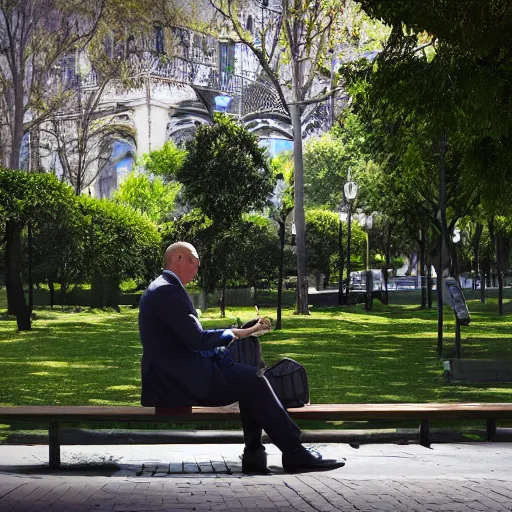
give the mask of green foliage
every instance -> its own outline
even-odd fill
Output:
[[[146,174],[134,169],[122,182],[119,187],[114,193],[113,200],[130,207],[137,212],[148,216],[154,223],[159,224],[163,222],[171,216],[175,209],[176,199],[180,189],[180,185],[174,182],[165,183],[159,175],[151,178]]]
[[[78,203],[71,187],[61,182],[53,175],[20,171],[0,170],[0,217],[4,221],[17,221],[23,226],[29,226],[32,231],[32,274],[35,281],[81,282],[84,278],[81,274],[83,261],[83,243],[84,223],[78,209]],[[28,278],[27,243],[27,231],[24,231],[22,260],[24,277]]]
[[[161,230],[162,243],[164,249],[175,242],[182,241],[186,241],[194,245],[200,254],[205,252],[211,232],[212,221],[197,209],[192,211],[162,225]]]
[[[68,185],[61,183],[53,174],[29,173],[23,171],[7,170],[0,169],[0,218],[4,221],[15,221],[24,225],[28,222],[40,222],[58,220],[64,213],[69,204],[73,202],[73,191]]]
[[[446,135],[448,141],[447,176],[456,192],[452,197],[460,200],[456,208],[466,205],[471,208],[476,201],[481,202],[490,214],[510,208],[509,198],[512,187],[512,176],[510,170],[510,125],[512,112],[509,107],[509,93],[512,76],[508,38],[512,25],[512,7],[504,0],[472,0],[465,2],[446,2],[439,0],[420,5],[412,0],[362,0],[361,5],[371,16],[382,19],[394,28],[385,49],[376,61],[377,65],[367,64],[360,69],[360,84],[366,82],[371,86],[352,90],[357,103],[370,102],[372,111],[386,112],[383,118],[392,130],[393,137],[403,138],[404,129],[409,130],[409,137],[402,141],[402,155],[408,142],[416,138],[423,165],[435,165],[439,150],[437,146],[440,134]],[[427,43],[435,48],[433,59],[419,50]]]
[[[305,202],[307,206],[313,207],[337,209],[341,203],[343,186],[346,181],[347,171],[350,164],[343,142],[332,132],[328,132],[320,137],[311,139],[306,143],[304,151],[304,186]]]
[[[267,218],[256,216],[250,216],[234,224],[229,228],[217,233],[212,228],[212,222],[196,210],[162,226],[162,235],[163,245],[167,246],[179,240],[185,240],[194,245],[198,250],[201,261],[198,277],[205,290],[210,293],[222,286],[224,282],[229,286],[242,284],[253,285],[262,280],[272,280],[276,278],[279,253],[279,243],[275,228]]]
[[[176,177],[183,185],[183,194],[186,201],[193,207],[199,209],[213,221],[216,226],[228,226],[241,217],[243,213],[261,209],[268,204],[268,198],[272,191],[272,176],[265,157],[265,150],[258,146],[257,138],[248,132],[245,127],[224,115],[216,115],[213,125],[204,125],[199,127],[195,138],[187,144],[188,154],[183,167],[178,170]]]
[[[308,271],[318,273],[322,273],[328,277],[331,272],[331,261],[339,252],[338,244],[339,222],[338,215],[332,212],[324,210],[307,210],[305,218],[306,220],[306,250]]]
[[[182,167],[187,157],[187,151],[176,146],[173,141],[167,141],[162,148],[150,152],[141,158],[140,164],[148,173],[165,178],[166,181],[170,181],[174,179]]]
[[[231,284],[246,284],[254,287],[258,282],[266,280],[270,282],[276,279],[279,261],[279,241],[275,228],[268,219],[257,216],[250,216],[235,226],[222,238],[215,245],[218,253],[225,254],[225,258],[219,262],[222,266],[223,273]]]
[[[86,270],[87,274],[91,279],[94,274],[118,282],[131,278],[142,283],[146,283],[157,274],[158,270],[161,266],[161,239],[156,227],[150,220],[127,207],[120,205],[108,200],[101,200],[80,196],[80,208],[87,221]]]

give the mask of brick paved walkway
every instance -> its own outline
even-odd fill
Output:
[[[275,467],[275,473],[267,476],[249,476],[241,474],[238,456],[241,446],[209,446],[63,447],[64,462],[73,463],[59,471],[50,471],[40,461],[46,457],[47,447],[0,447],[0,511],[66,511],[73,512],[112,511],[116,512],[246,510],[253,509],[315,511],[512,511],[512,471],[510,467],[512,444],[500,443],[468,444],[434,445],[432,451],[417,445],[362,445],[358,451],[346,445],[328,445],[320,448],[326,453],[348,458],[346,467],[331,472],[290,475],[283,473],[279,463],[279,454],[273,446],[268,448],[270,464]],[[145,472],[137,476],[141,466],[178,464],[179,459],[191,461],[226,460],[234,474],[217,473],[171,474],[167,471]]]

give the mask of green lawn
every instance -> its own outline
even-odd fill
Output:
[[[312,308],[311,316],[294,316],[291,311],[284,312],[284,330],[271,332],[261,337],[263,356],[268,365],[287,355],[304,364],[308,374],[312,403],[355,402],[500,401],[509,401],[512,396],[512,384],[474,385],[448,384],[443,376],[442,362],[436,357],[437,323],[435,310],[423,311],[414,306],[382,306],[377,303],[373,312],[366,314],[360,306],[347,309],[333,308]],[[101,404],[134,405],[139,404],[140,382],[139,370],[141,351],[137,329],[137,309],[127,308],[118,313],[88,311],[79,313],[38,309],[32,332],[17,333],[14,319],[4,317],[0,322],[0,405],[44,404],[91,405]],[[512,358],[512,346],[510,339],[512,316],[500,317],[494,313],[497,305],[469,301],[473,323],[462,331],[462,344],[465,358]],[[203,314],[202,322],[206,327],[231,325],[237,317],[246,320],[255,315],[252,308],[228,310],[228,318],[220,319],[216,309]],[[446,308],[445,358],[453,356],[453,314]],[[261,313],[275,318],[275,310],[263,309]]]

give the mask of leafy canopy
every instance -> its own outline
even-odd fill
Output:
[[[258,145],[257,137],[250,133],[245,127],[224,115],[216,115],[213,124],[199,127],[195,138],[187,144],[188,153],[183,166],[177,171],[176,178],[182,183],[184,198],[191,207],[199,208],[203,212],[218,226],[226,226],[241,218],[243,213],[261,209],[266,206],[273,189],[272,174],[267,162],[265,150]]]

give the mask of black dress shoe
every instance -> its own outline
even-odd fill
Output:
[[[264,448],[261,448],[253,452],[250,452],[245,449],[242,458],[242,473],[253,473],[266,474],[271,473],[267,466],[267,456],[266,452]]]
[[[300,448],[292,452],[287,452],[282,454],[282,461],[283,469],[287,472],[292,473],[314,471],[325,471],[343,467],[346,462],[334,459],[323,459],[321,454],[313,450],[309,450],[301,446]]]

